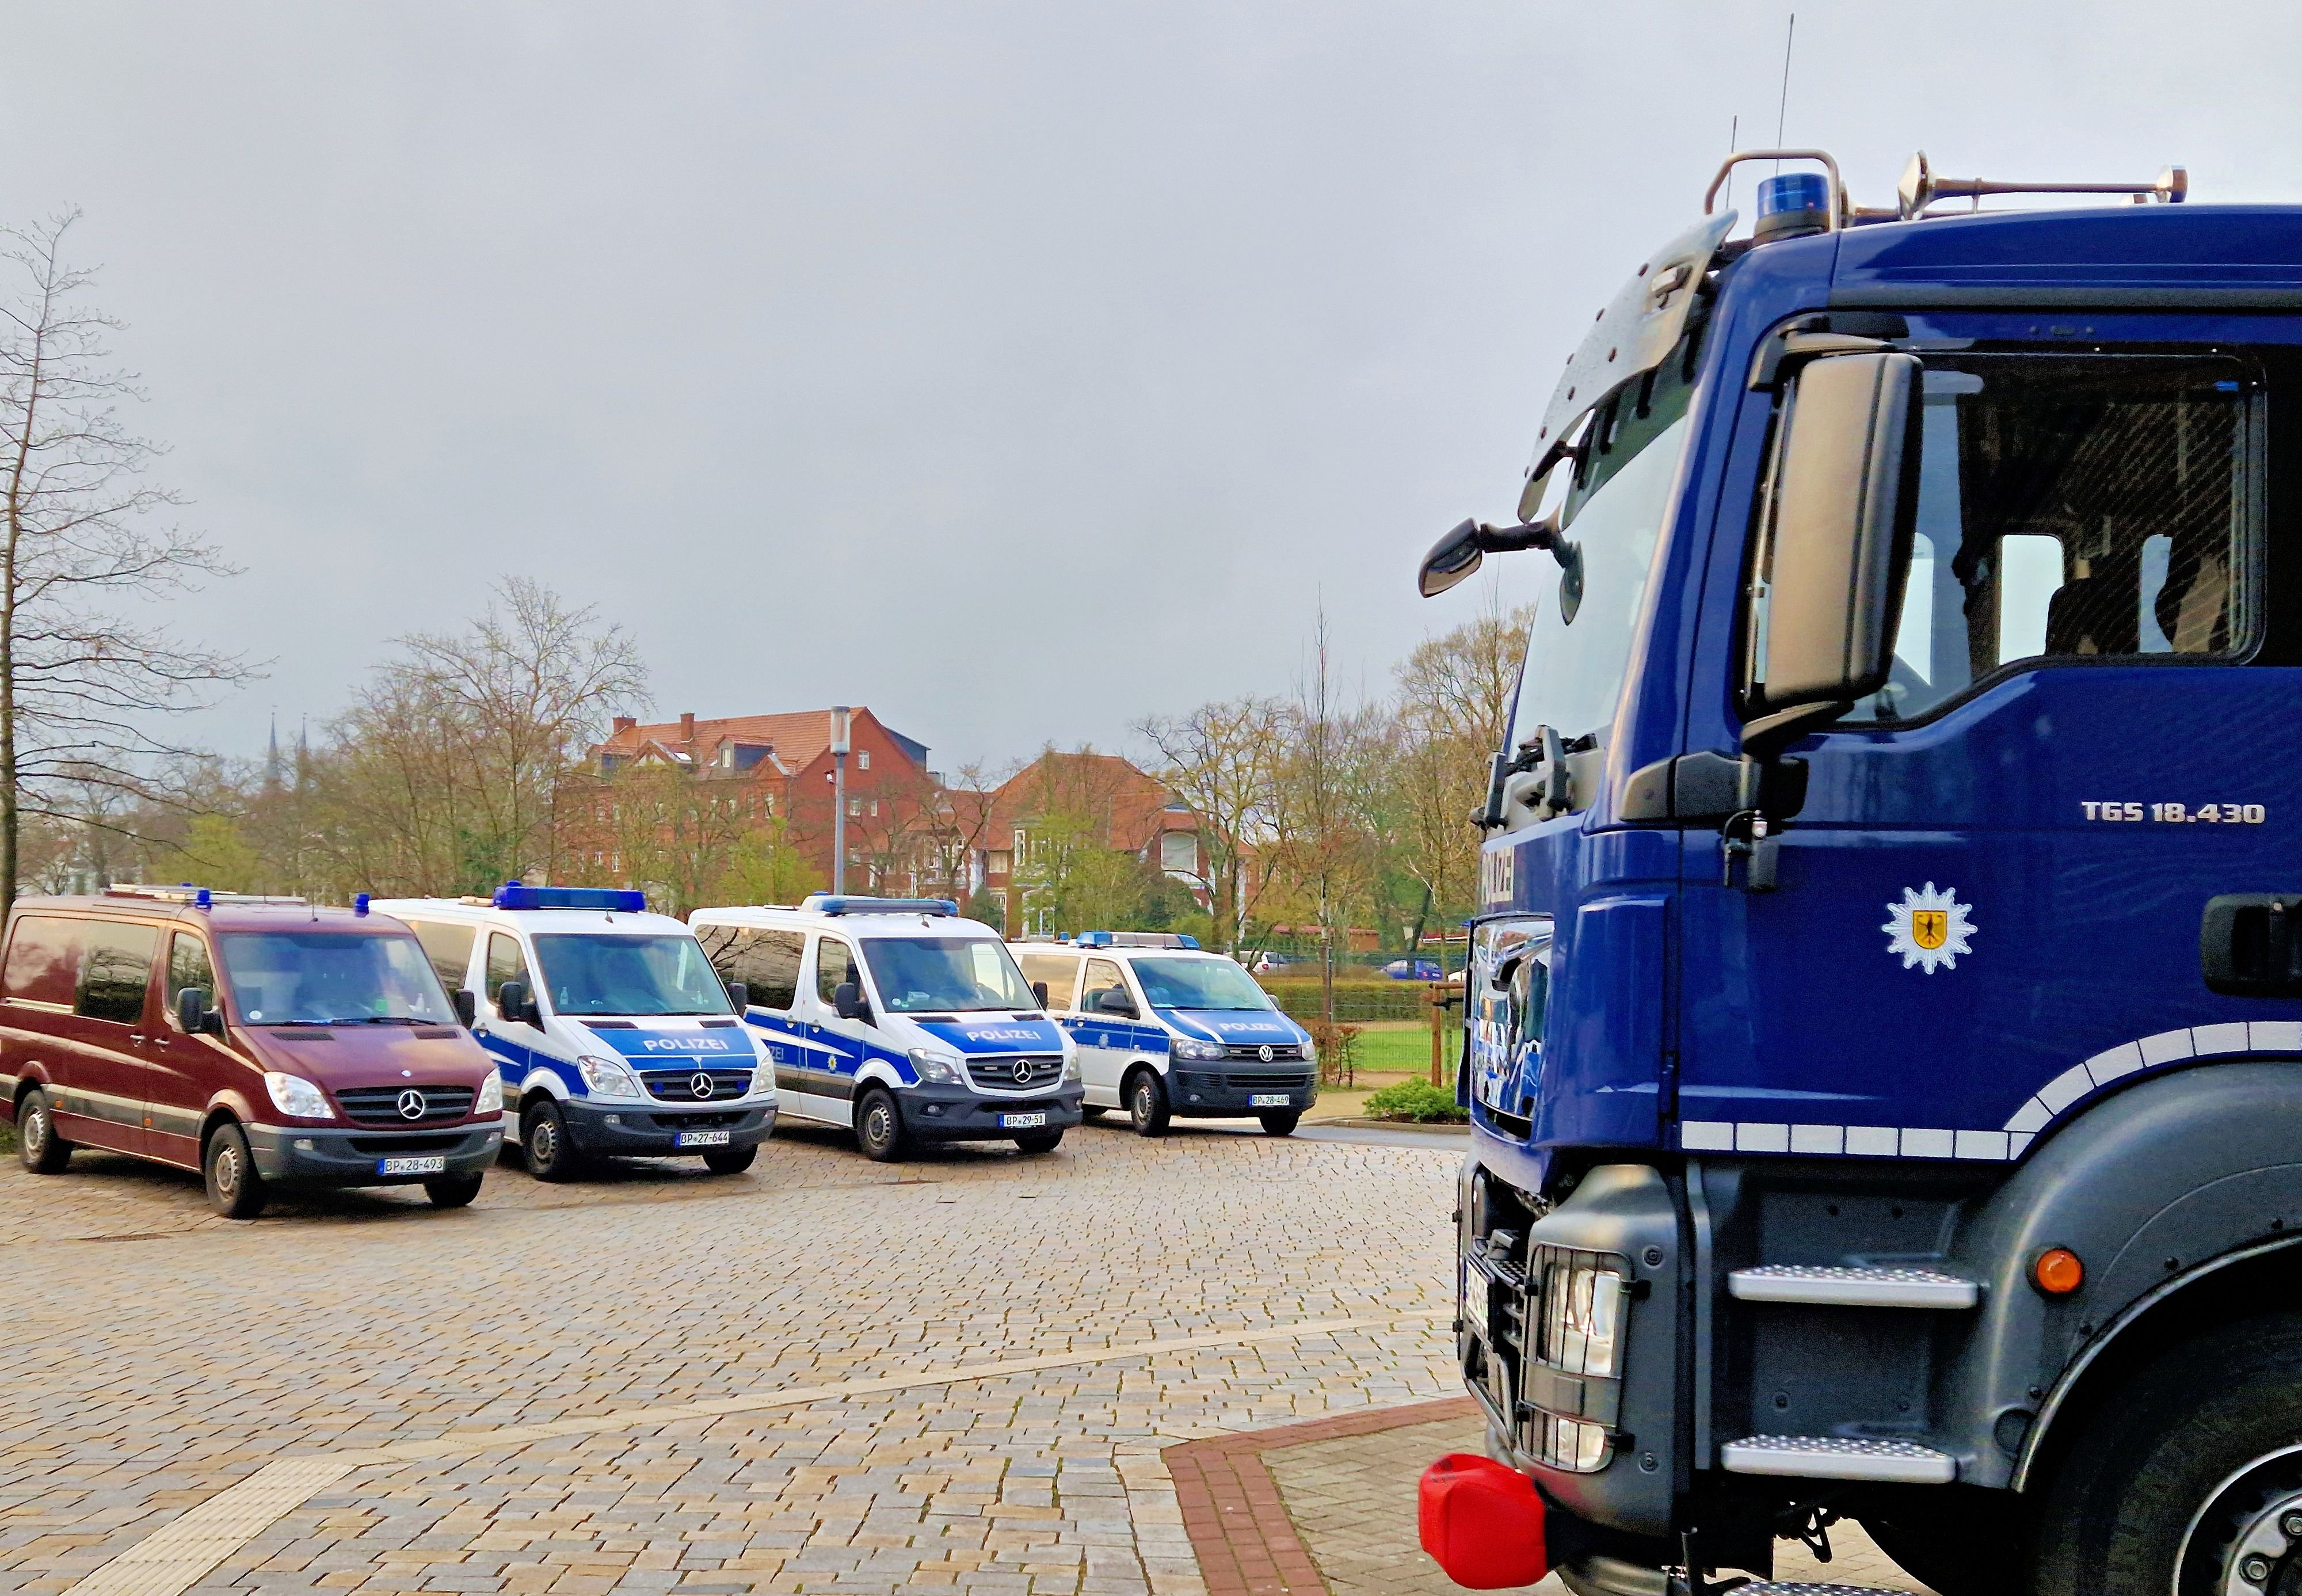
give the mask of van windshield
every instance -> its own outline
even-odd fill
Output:
[[[726,992],[693,937],[672,934],[589,935],[544,934],[533,937],[543,986],[553,1012],[565,1016],[655,1016],[732,1013]]]
[[[1273,1005],[1267,993],[1232,961],[1220,958],[1137,958],[1132,965],[1148,1003],[1154,1007],[1199,1010],[1270,1010]]]
[[[453,1012],[441,984],[413,936],[306,932],[225,933],[218,938],[220,954],[241,1021],[257,1026],[374,1023],[434,1024],[453,1022]]]
[[[1035,1009],[1038,1005],[1004,944],[990,937],[872,937],[863,942],[864,955],[886,1009],[900,1012]]]

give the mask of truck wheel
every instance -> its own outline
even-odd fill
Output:
[[[211,1210],[227,1219],[251,1220],[259,1215],[265,1205],[267,1194],[256,1166],[244,1132],[236,1122],[227,1121],[219,1125],[210,1137],[203,1160],[204,1184]]]
[[[2281,1314],[2224,1326],[2163,1354],[2107,1399],[2074,1438],[2042,1506],[2033,1584],[2041,1596],[2176,1592],[2181,1596],[2251,1590],[2283,1595],[2302,1587],[2302,1319]]]
[[[883,1088],[874,1088],[867,1090],[858,1101],[855,1112],[854,1132],[860,1150],[875,1162],[898,1161],[903,1155],[905,1138],[898,1107],[892,1095]]]
[[[1171,1113],[1164,1084],[1155,1071],[1143,1069],[1138,1071],[1129,1080],[1127,1097],[1130,1122],[1138,1135],[1148,1138],[1163,1137],[1169,1128]]]
[[[56,1132],[48,1102],[42,1088],[33,1088],[18,1105],[16,1118],[20,1159],[24,1168],[33,1173],[52,1174],[64,1171],[73,1147]]]
[[[1264,1133],[1270,1137],[1281,1138],[1290,1136],[1297,1128],[1301,1117],[1299,1111],[1265,1112],[1258,1116]]]
[[[1941,1596],[2020,1596],[2026,1587],[2023,1573],[2026,1542],[2024,1500],[2012,1492],[1954,1486],[1912,1489],[1877,1508],[1853,1512],[1875,1543],[1907,1574]]]
[[[527,1171],[538,1180],[558,1182],[572,1180],[581,1172],[581,1157],[569,1138],[564,1115],[551,1099],[542,1096],[524,1112],[522,1122],[523,1157]]]
[[[441,1176],[423,1182],[430,1204],[436,1208],[448,1209],[462,1207],[473,1202],[482,1189],[483,1176],[479,1173]]]
[[[1040,1155],[1054,1151],[1061,1144],[1064,1133],[1061,1129],[1015,1137],[1013,1141],[1021,1154],[1032,1155]]]
[[[703,1154],[703,1161],[707,1168],[715,1174],[735,1174],[749,1169],[756,1160],[758,1147],[754,1145],[737,1148],[715,1149]]]

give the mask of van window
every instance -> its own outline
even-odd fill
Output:
[[[1028,982],[1046,984],[1048,993],[1047,1004],[1052,1009],[1068,1010],[1073,1007],[1077,994],[1080,963],[1078,958],[1044,953],[1023,953],[1019,960]]]
[[[564,1015],[642,1016],[730,1013],[727,993],[693,937],[688,934],[538,934],[533,938],[555,1012]]]
[[[744,984],[751,1005],[788,1012],[795,998],[805,938],[803,932],[715,925],[698,928],[696,934],[721,981]]]
[[[50,1004],[68,1007],[75,1002],[81,964],[83,922],[51,917],[25,917],[18,920],[8,953],[4,977],[4,995],[8,999]]]
[[[178,931],[172,937],[166,988],[164,997],[168,1012],[172,1016],[177,995],[188,988],[196,988],[206,994],[211,1006],[214,1006],[215,987],[211,962],[205,944],[193,933]]]
[[[453,1011],[432,968],[414,937],[395,933],[361,934],[313,930],[223,933],[218,947],[242,1021],[255,1025],[431,1024],[452,1020]]]
[[[1127,989],[1124,978],[1116,962],[1096,958],[1088,962],[1079,1007],[1085,1012],[1095,1009],[1096,997],[1101,992],[1115,988],[1123,992]]]
[[[853,950],[846,943],[827,936],[819,942],[817,959],[818,995],[827,1007],[833,1003],[836,988],[843,984],[854,983],[861,988],[861,979]]]
[[[491,1005],[503,983],[517,980],[525,985],[532,1000],[538,995],[538,988],[529,970],[520,945],[515,937],[500,931],[490,933],[486,962],[486,998]]]
[[[144,1015],[146,994],[157,939],[156,927],[91,920],[84,934],[87,950],[75,1011],[84,1017],[127,1024],[139,1023]]]
[[[451,994],[467,986],[473,951],[478,930],[475,926],[408,920],[409,925],[445,988]]]

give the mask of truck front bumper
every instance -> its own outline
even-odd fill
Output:
[[[289,1187],[357,1187],[410,1184],[440,1178],[484,1173],[498,1159],[504,1132],[500,1118],[431,1130],[387,1130],[288,1128],[252,1124],[243,1127],[257,1172],[266,1182]],[[385,1159],[441,1157],[445,1169],[426,1173],[381,1173]]]

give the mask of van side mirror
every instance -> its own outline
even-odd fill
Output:
[[[746,1012],[750,1005],[747,983],[738,981],[727,983],[726,988],[728,1000],[735,1012],[741,1015]]]
[[[209,1006],[209,994],[202,988],[185,987],[177,994],[177,1017],[180,1027],[188,1035],[223,1035],[222,1014]]]
[[[859,985],[853,981],[840,984],[835,990],[833,1004],[836,1013],[842,1019],[871,1022],[871,1012],[868,1004],[862,998]]]
[[[459,1024],[466,1029],[473,1029],[476,1023],[477,995],[467,988],[459,988],[451,995],[452,1006]]]
[[[508,1021],[522,1022],[540,1027],[542,1023],[540,1009],[530,996],[524,982],[514,980],[502,983],[498,990],[496,1006],[500,1017]]]
[[[1123,987],[1111,987],[1096,993],[1095,1006],[1098,1012],[1132,1017],[1137,1014],[1137,1008],[1130,995]]]
[[[1921,362],[1914,356],[1887,352],[1851,354],[1814,360],[1798,372],[1778,424],[1772,469],[1774,488],[1752,577],[1746,694],[1754,713],[1743,730],[1743,752],[1764,760],[1817,723],[1832,718],[1887,681],[1915,523],[1920,456]]]
[[[1037,1004],[1043,1010],[1049,1008],[1049,987],[1046,981],[1035,981],[1030,984],[1030,990]]]

